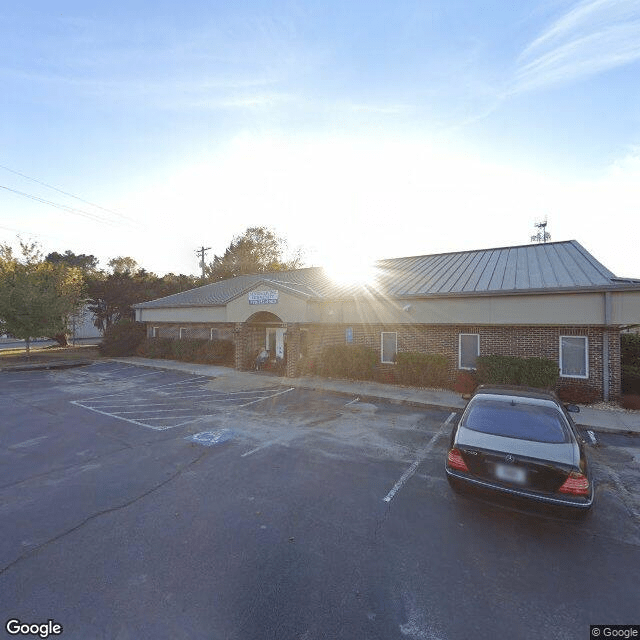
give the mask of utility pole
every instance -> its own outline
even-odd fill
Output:
[[[203,282],[205,278],[205,255],[207,251],[211,249],[211,247],[206,248],[203,246],[198,250],[197,249],[196,254],[200,256],[200,263],[202,276],[201,277]]]

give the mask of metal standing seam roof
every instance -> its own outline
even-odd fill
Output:
[[[240,276],[162,298],[135,305],[136,308],[156,308],[223,305],[261,283],[312,299],[321,300],[350,299],[374,295],[393,298],[496,294],[612,288],[640,286],[640,280],[618,278],[598,261],[575,240],[568,241],[380,260],[376,262],[377,280],[373,285],[339,286],[329,278],[321,267],[313,267],[291,271]]]

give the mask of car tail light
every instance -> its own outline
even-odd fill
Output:
[[[587,496],[589,493],[589,482],[586,476],[579,472],[571,472],[563,484],[558,491],[563,493],[580,496]]]
[[[447,463],[450,468],[466,472],[470,471],[469,470],[460,452],[457,448],[452,448],[448,453],[447,459]]]

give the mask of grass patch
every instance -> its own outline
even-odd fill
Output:
[[[43,347],[31,346],[31,356],[27,357],[24,347],[14,349],[0,350],[0,366],[6,366],[14,364],[37,363],[43,363],[55,361],[67,361],[93,359],[97,359],[101,357],[98,351],[97,345],[80,345],[64,347],[54,346]]]

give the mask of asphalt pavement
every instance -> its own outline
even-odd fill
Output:
[[[422,406],[452,411],[458,411],[464,408],[467,402],[460,394],[453,391],[396,386],[377,382],[330,379],[317,377],[279,378],[267,373],[247,371],[238,371],[229,367],[196,364],[166,360],[149,359],[136,357],[117,358],[117,361],[155,368],[174,370],[213,377],[246,382],[249,386],[254,386],[263,378],[265,386],[273,386],[274,378],[286,386],[321,391],[325,391],[359,397],[363,401],[379,399],[418,407]],[[599,432],[640,434],[640,411],[604,409],[580,405],[580,413],[573,416],[576,425]]]
[[[134,357],[113,358],[114,361],[165,370],[172,370],[201,375],[247,384],[251,387],[258,385],[273,386],[275,379],[285,386],[357,396],[362,401],[379,399],[418,407],[422,406],[452,411],[459,411],[465,407],[467,401],[458,393],[446,390],[405,387],[370,381],[356,381],[308,376],[297,378],[282,378],[267,372],[239,371],[229,367]],[[574,420],[578,426],[600,432],[640,434],[640,411],[610,407],[604,408],[585,405],[580,405],[580,413],[573,416]],[[74,367],[88,364],[92,361],[69,361],[61,360],[41,363],[6,366],[6,370],[51,369]]]

